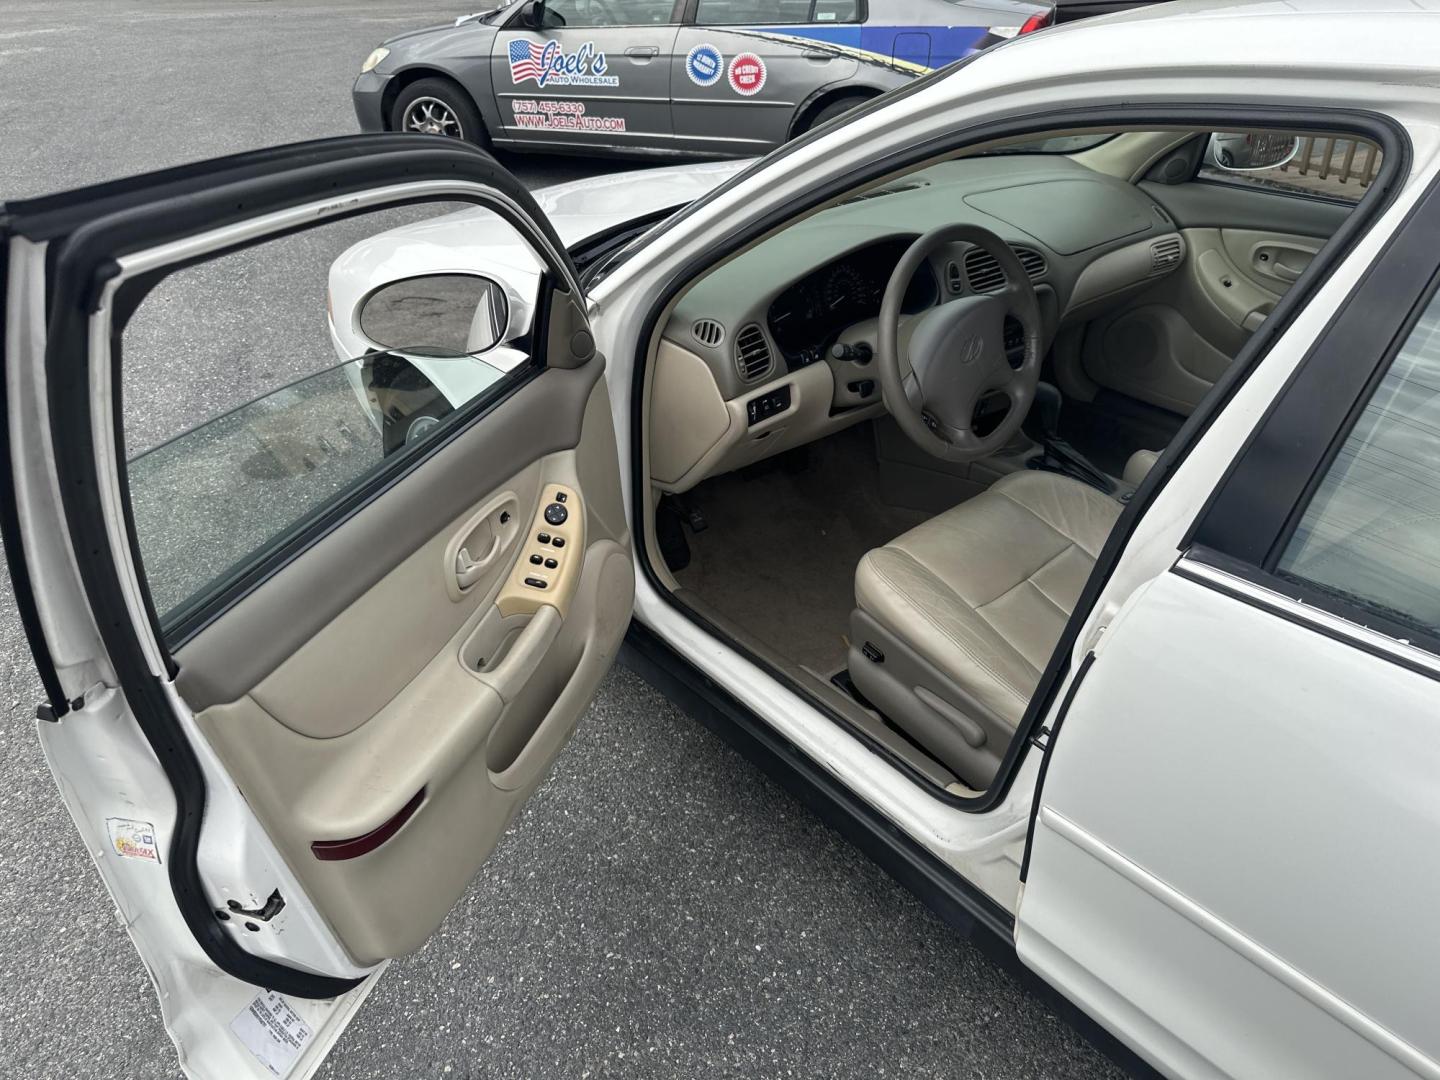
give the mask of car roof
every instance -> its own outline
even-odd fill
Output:
[[[1006,83],[1022,80],[1024,67],[1034,63],[1037,77],[1058,78],[1070,73],[1091,83],[1108,72],[1162,74],[1166,71],[1243,74],[1248,78],[1291,75],[1307,79],[1323,79],[1326,71],[1344,72],[1351,77],[1373,71],[1375,79],[1390,81],[1399,69],[1431,72],[1440,67],[1440,0],[1172,0],[1166,3],[1063,24],[1004,44],[974,58],[975,66],[958,69],[959,80],[944,79],[962,94],[967,69],[972,75],[1002,57],[1008,68]]]

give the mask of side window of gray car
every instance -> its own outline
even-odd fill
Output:
[[[663,25],[673,23],[674,0],[548,0],[545,10],[547,26],[555,28],[585,28],[589,27]]]
[[[1440,636],[1440,298],[1432,299],[1400,351],[1382,378],[1321,481],[1277,567],[1280,575],[1300,579],[1378,614]]]
[[[861,0],[699,0],[695,22],[704,25],[720,26],[729,25],[794,25],[812,23],[835,23],[858,22],[862,19]]]

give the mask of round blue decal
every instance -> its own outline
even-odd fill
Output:
[[[710,44],[700,44],[691,49],[686,58],[686,72],[691,81],[699,86],[706,87],[715,85],[722,77],[724,70],[723,57],[719,49]]]

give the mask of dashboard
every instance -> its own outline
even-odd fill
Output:
[[[818,361],[838,339],[843,330],[878,316],[885,291],[894,269],[918,235],[906,235],[885,240],[843,255],[791,285],[770,304],[766,319],[771,336],[791,369]],[[938,283],[932,267],[927,262],[915,271],[901,308],[905,314],[914,314],[933,306],[939,299]]]
[[[915,239],[945,224],[979,225],[1010,245],[1036,288],[1046,341],[1069,321],[1083,322],[1183,265],[1187,242],[1164,210],[1138,187],[1058,155],[1008,155],[943,161],[805,216],[712,269],[690,286],[673,307],[660,337],[650,401],[651,479],[661,490],[680,493],[705,480],[885,413],[874,356],[881,302],[893,271]],[[915,317],[937,304],[990,291],[1004,280],[997,262],[982,250],[963,242],[936,249],[912,276],[901,311]]]

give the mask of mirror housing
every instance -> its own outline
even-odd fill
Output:
[[[525,9],[521,14],[520,20],[528,29],[537,30],[543,29],[545,25],[545,5],[544,0],[530,0]]]
[[[1240,173],[1261,171],[1280,167],[1293,160],[1299,150],[1300,140],[1297,136],[1271,132],[1216,132],[1211,135],[1205,151],[1205,165],[1224,171]]]
[[[469,273],[437,273],[406,278],[379,286],[360,303],[358,314],[360,332],[379,348],[405,354],[438,358],[461,358],[485,352],[506,341],[511,315],[511,304],[505,287],[489,278]]]

